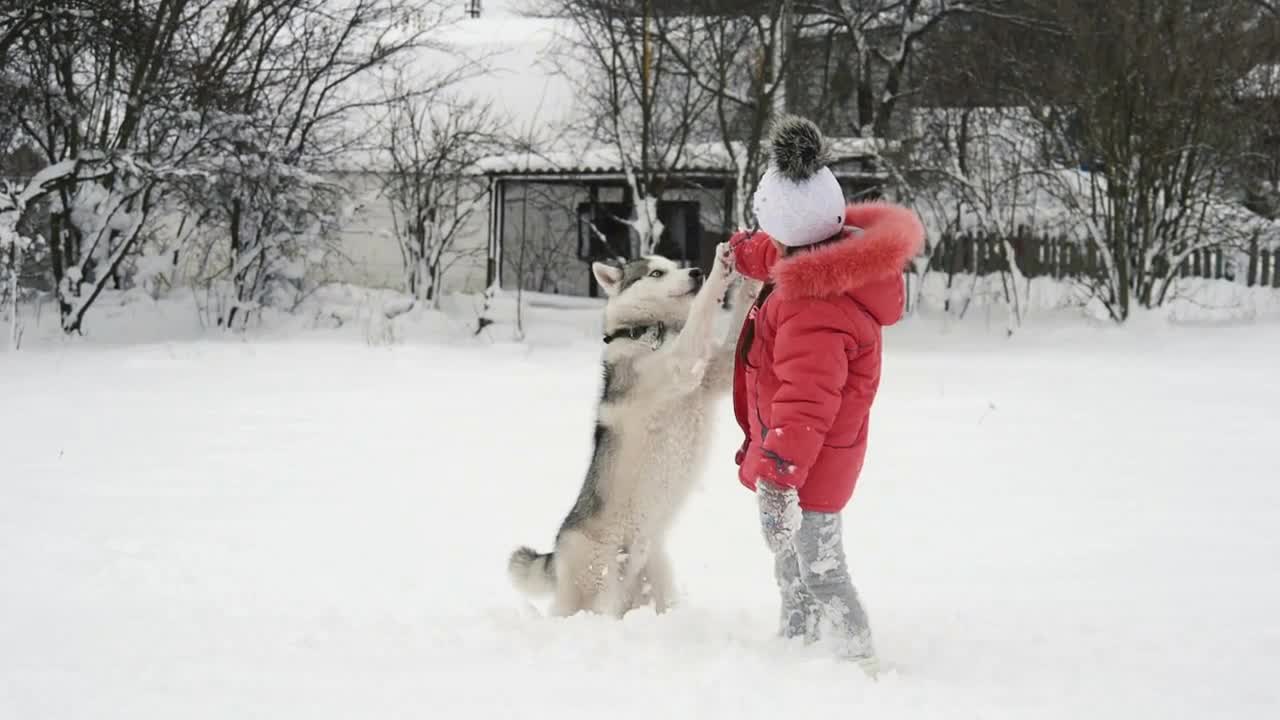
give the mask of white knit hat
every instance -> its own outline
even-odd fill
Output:
[[[839,233],[844,228],[845,202],[843,191],[834,175],[826,165],[825,145],[819,129],[811,121],[793,116],[784,116],[775,123],[771,133],[771,163],[757,186],[753,200],[753,210],[761,230],[785,246],[802,247],[823,241]]]

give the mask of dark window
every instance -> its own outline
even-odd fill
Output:
[[[578,254],[581,259],[591,261],[618,258],[630,259],[633,254],[632,231],[626,220],[633,214],[629,203],[596,203],[594,216],[591,203],[580,203],[577,208],[578,224]],[[695,201],[663,201],[658,203],[658,216],[663,225],[663,232],[655,248],[655,253],[675,260],[692,264],[701,264],[703,230],[700,218],[700,204]]]

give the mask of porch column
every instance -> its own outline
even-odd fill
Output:
[[[491,179],[489,192],[490,212],[486,273],[486,289],[496,288],[500,282],[500,271],[502,256],[503,226],[505,203],[505,185],[501,179],[495,177]]]

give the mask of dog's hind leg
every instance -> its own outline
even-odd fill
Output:
[[[628,611],[652,603],[656,612],[660,614],[665,612],[673,606],[675,601],[673,575],[668,557],[664,549],[659,546],[648,551],[642,561],[643,565],[629,575],[627,584],[626,607]]]
[[[575,614],[584,608],[584,603],[580,578],[586,565],[590,562],[589,553],[589,540],[578,531],[564,531],[558,539],[554,560],[555,592],[550,614],[557,617],[565,617]]]
[[[622,610],[622,597],[616,552],[607,545],[596,541],[580,531],[571,530],[563,533],[558,542],[555,555],[557,586],[553,614],[560,616],[568,616],[583,610],[620,617]]]
[[[646,606],[650,603],[651,598],[645,577],[641,574],[631,579],[627,586],[625,594],[625,613],[638,608]]]
[[[634,543],[620,554],[620,570],[623,581],[623,605],[624,613],[646,605],[651,601],[651,595],[646,574],[646,569],[649,557],[649,552],[646,542]]]
[[[583,609],[583,602],[579,590],[572,577],[564,577],[558,580],[553,602],[549,614],[554,617],[567,617],[575,614]]]
[[[648,585],[649,593],[657,613],[663,613],[673,607],[675,600],[674,578],[669,558],[665,550],[661,545],[656,544],[650,548],[646,564],[642,573],[644,582]]]

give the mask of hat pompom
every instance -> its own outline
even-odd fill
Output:
[[[771,150],[773,165],[782,176],[794,182],[802,182],[814,176],[828,162],[826,145],[820,130],[812,121],[792,115],[784,115],[776,121],[771,131]]]

